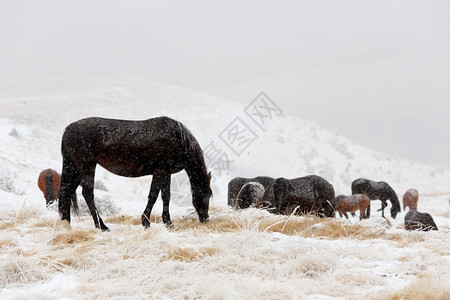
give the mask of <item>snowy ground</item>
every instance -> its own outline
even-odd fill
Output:
[[[83,78],[7,81],[0,82],[0,212],[0,299],[173,298],[234,299],[401,299],[450,299],[450,186],[450,172],[390,157],[363,147],[311,123],[285,116],[271,119],[264,131],[253,124],[238,105],[174,87],[127,77],[103,78]],[[175,228],[168,231],[160,222],[161,200],[155,205],[151,228],[145,231],[140,224],[140,215],[145,207],[151,176],[133,179],[118,177],[98,167],[96,177],[96,202],[112,232],[95,231],[91,217],[73,218],[71,231],[64,229],[54,208],[46,209],[44,199],[36,184],[38,173],[45,168],[61,169],[60,141],[65,125],[88,115],[129,119],[143,119],[161,115],[168,115],[183,122],[195,134],[204,149],[212,142],[226,154],[231,162],[227,169],[218,169],[211,160],[210,168],[215,178],[210,209],[210,223],[200,224],[192,207],[184,173],[173,175],[171,213]],[[405,232],[403,224],[404,211],[394,219],[384,219],[375,211],[380,205],[374,201],[370,220],[346,219],[321,220],[310,217],[281,217],[253,209],[234,211],[226,207],[226,185],[229,179],[236,176],[270,175],[292,178],[310,174],[321,175],[333,184],[337,194],[349,194],[351,180],[361,177],[387,181],[401,197],[408,188],[417,188],[420,194],[419,211],[430,212],[440,230],[436,232]],[[259,137],[240,156],[233,153],[219,136],[236,117],[240,117]],[[80,203],[85,202],[79,194]]]

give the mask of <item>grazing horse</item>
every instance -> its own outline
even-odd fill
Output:
[[[423,231],[438,230],[437,226],[434,221],[430,214],[426,213],[421,213],[416,210],[409,210],[404,219],[405,227],[406,230],[418,230]]]
[[[408,206],[410,210],[417,210],[417,206],[419,195],[417,190],[415,189],[408,189],[405,193],[403,197],[403,210],[406,210],[407,205]]]
[[[397,214],[401,210],[398,198],[394,190],[385,182],[377,182],[362,178],[360,178],[353,181],[351,187],[353,195],[358,194],[364,194],[370,198],[368,199],[374,200],[378,199],[382,201],[382,206],[380,210],[382,211],[382,217],[384,217],[384,209],[387,205],[386,201],[389,199],[392,205],[391,210],[391,217],[395,219]],[[367,209],[366,216],[370,218],[370,204]]]
[[[232,207],[236,207],[236,199],[238,194],[241,189],[246,183],[253,182],[257,182],[261,184],[264,188],[266,191],[268,187],[274,180],[274,178],[266,176],[257,176],[259,177],[251,178],[247,178],[237,177],[231,180],[228,184],[228,205]]]
[[[141,217],[143,226],[149,227],[151,211],[160,191],[163,203],[162,219],[166,226],[172,226],[169,212],[170,190],[170,181],[171,175],[184,169],[190,180],[192,195],[192,201],[201,222],[206,222],[208,218],[209,199],[212,195],[210,184],[211,174],[207,172],[202,150],[192,133],[181,123],[167,117],[160,117],[139,121],[118,120],[93,117],[80,120],[70,124],[63,133],[61,148],[63,159],[61,186],[59,197],[59,210],[62,220],[67,220],[70,224],[70,205],[78,213],[78,206],[75,192],[78,186],[82,185],[82,192],[94,221],[95,227],[104,230],[109,230],[99,215],[94,202],[94,182],[95,170],[97,163],[114,174],[127,177],[138,177],[148,175],[153,175],[147,205]]]
[[[277,214],[288,214],[292,213],[301,214],[307,214],[312,213],[322,217],[335,217],[335,212],[334,208],[335,200],[335,194],[333,186],[323,178],[315,175],[311,175],[290,180],[283,178],[278,178],[269,186],[264,195],[262,203],[270,203],[269,210]],[[260,207],[261,203],[257,203],[257,207]]]
[[[261,184],[257,182],[249,182],[244,185],[239,192],[236,198],[235,205],[236,203],[236,208],[240,208],[242,209],[250,207],[252,205],[256,206],[257,203],[261,200],[264,195],[265,190],[262,184]]]
[[[358,194],[349,196],[342,195],[336,196],[335,203],[335,209],[339,214],[341,218],[344,215],[347,220],[348,218],[347,212],[353,213],[358,210],[360,211],[360,220],[368,218],[366,215],[366,210],[370,204],[370,199],[366,195],[362,194]]]
[[[43,192],[44,197],[46,201],[46,205],[47,207],[57,200],[61,182],[61,179],[59,175],[55,170],[51,169],[46,169],[41,171],[38,178],[38,185],[39,189]]]

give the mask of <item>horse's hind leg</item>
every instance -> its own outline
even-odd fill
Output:
[[[369,201],[369,205],[367,207],[365,216],[367,217],[365,218],[369,218],[370,216],[371,205]]]
[[[81,183],[82,189],[82,194],[86,202],[89,209],[95,225],[95,227],[100,229],[103,231],[109,231],[109,229],[103,222],[96,208],[94,201],[94,183],[95,169],[95,165],[89,169],[91,169],[90,175],[84,176]]]
[[[63,168],[61,178],[61,184],[58,197],[59,199],[58,205],[61,218],[62,221],[65,220],[69,223],[71,222],[71,214],[70,216],[71,203],[73,206],[76,201],[76,190],[80,183],[80,179],[78,174],[71,165],[63,161]]]

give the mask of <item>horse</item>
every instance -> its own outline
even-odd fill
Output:
[[[417,206],[419,195],[417,190],[415,189],[408,189],[405,193],[403,197],[403,210],[406,210],[407,205],[408,206],[410,210],[417,210]]]
[[[404,221],[406,230],[418,230],[423,231],[438,230],[437,226],[434,221],[431,215],[427,213],[422,213],[417,211],[417,210],[412,209],[408,211],[408,212],[405,216]]]
[[[269,203],[268,210],[276,214],[289,214],[293,213],[301,215],[311,213],[321,217],[335,217],[335,212],[334,208],[335,200],[335,192],[333,186],[322,177],[314,175],[307,176],[293,179],[278,178],[267,188],[262,200],[257,205],[258,209],[263,204]]]
[[[352,214],[359,209],[360,213],[360,220],[368,218],[366,215],[366,210],[370,204],[370,199],[366,195],[362,194],[357,194],[349,196],[341,195],[336,197],[335,202],[335,209],[339,214],[341,218],[344,215],[347,220],[348,218],[347,212],[351,212]]]
[[[262,184],[261,184],[257,182],[249,182],[244,185],[239,192],[236,198],[237,201],[235,201],[236,208],[239,208],[244,209],[249,207],[252,205],[256,206],[257,203],[261,200],[264,195],[265,190]]]
[[[386,201],[389,199],[392,205],[391,210],[391,216],[394,220],[397,214],[401,210],[398,198],[394,190],[385,182],[377,182],[362,178],[360,178],[353,181],[351,185],[352,194],[364,194],[369,197],[370,200],[374,200],[379,199],[382,203],[382,207],[378,211],[382,210],[382,217],[384,217],[384,209],[387,205]],[[370,203],[365,216],[370,217]]]
[[[138,177],[153,174],[147,205],[141,217],[142,225],[147,228],[150,226],[150,214],[160,191],[163,203],[162,220],[167,227],[172,226],[169,211],[171,174],[176,173],[184,169],[190,179],[192,198],[192,203],[198,215],[200,222],[206,222],[209,218],[208,212],[209,200],[212,195],[212,191],[210,187],[211,173],[207,171],[202,150],[199,144],[191,132],[181,123],[168,117],[163,116],[139,121],[123,120],[94,117],[79,120],[68,125],[65,130],[62,138],[61,149],[63,164],[59,197],[59,210],[62,221],[66,220],[70,225],[70,207],[78,215],[78,205],[75,191],[80,184],[82,188],[82,194],[90,211],[95,227],[105,231],[109,229],[104,223],[97,210],[94,201],[94,185],[95,169],[97,164],[117,175],[127,177]]]
[[[253,178],[249,178],[237,177],[231,180],[228,184],[228,206],[235,207],[236,207],[236,199],[238,194],[241,189],[246,183],[253,182],[257,182],[261,184],[264,188],[266,190],[269,185],[274,181],[274,178],[266,176],[260,176]]]
[[[41,171],[38,178],[38,187],[42,192],[46,201],[46,207],[50,206],[53,202],[57,200],[61,182],[60,176],[55,170],[51,169],[46,169]]]

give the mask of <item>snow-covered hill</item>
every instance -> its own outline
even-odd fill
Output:
[[[288,298],[331,299],[373,297],[399,292],[401,296],[409,295],[402,288],[414,285],[427,287],[433,296],[449,295],[448,250],[450,172],[399,159],[368,149],[312,123],[290,117],[288,111],[265,118],[262,128],[246,112],[256,103],[249,99],[249,106],[243,106],[172,86],[132,77],[85,77],[81,78],[54,78],[0,81],[0,216],[2,235],[0,239],[0,268],[1,298],[32,299],[40,296],[44,299],[77,298],[211,298],[215,299],[248,298],[284,299]],[[96,205],[109,208],[110,234],[94,231],[90,216],[74,219],[72,232],[66,233],[58,227],[58,213],[45,209],[43,197],[36,184],[39,172],[46,168],[61,170],[60,142],[65,126],[81,118],[93,116],[127,119],[145,119],[166,114],[184,123],[194,134],[205,151],[206,159],[214,177],[210,216],[212,220],[205,225],[198,223],[190,203],[189,185],[183,172],[172,177],[171,213],[176,229],[170,232],[157,220],[153,220],[150,231],[143,230],[138,219],[145,206],[151,180],[150,176],[132,179],[116,176],[99,167],[96,172]],[[433,233],[406,233],[403,229],[403,212],[394,220],[385,221],[376,213],[368,220],[359,222],[355,219],[347,220],[320,221],[305,217],[283,217],[252,209],[236,212],[226,207],[227,182],[233,177],[264,175],[292,178],[309,174],[321,175],[333,184],[337,193],[349,194],[351,181],[359,177],[387,181],[401,197],[407,188],[417,188],[421,196],[419,206],[432,214],[441,231]],[[237,124],[248,135],[234,136]],[[161,200],[154,207],[156,217],[161,211]]]
[[[407,188],[416,187],[422,194],[433,193],[450,193],[450,172],[399,159],[365,148],[345,138],[322,128],[317,124],[296,119],[284,112],[283,116],[267,119],[265,132],[244,113],[243,106],[172,86],[131,77],[89,77],[76,78],[9,81],[0,83],[0,120],[2,144],[0,158],[11,160],[10,164],[2,164],[8,169],[20,170],[21,165],[33,175],[47,166],[60,170],[61,160],[59,152],[61,135],[64,129],[70,122],[89,116],[97,116],[126,119],[143,119],[164,115],[178,119],[191,129],[211,159],[207,159],[215,179],[215,195],[225,195],[226,183],[231,177],[263,175],[292,178],[313,174],[322,176],[334,185],[337,193],[349,193],[352,180],[361,177],[387,181],[400,196]],[[258,136],[240,155],[235,154],[224,132],[237,117]],[[221,167],[212,158],[220,153],[227,155],[229,164]],[[15,162],[12,153],[23,153]]]

